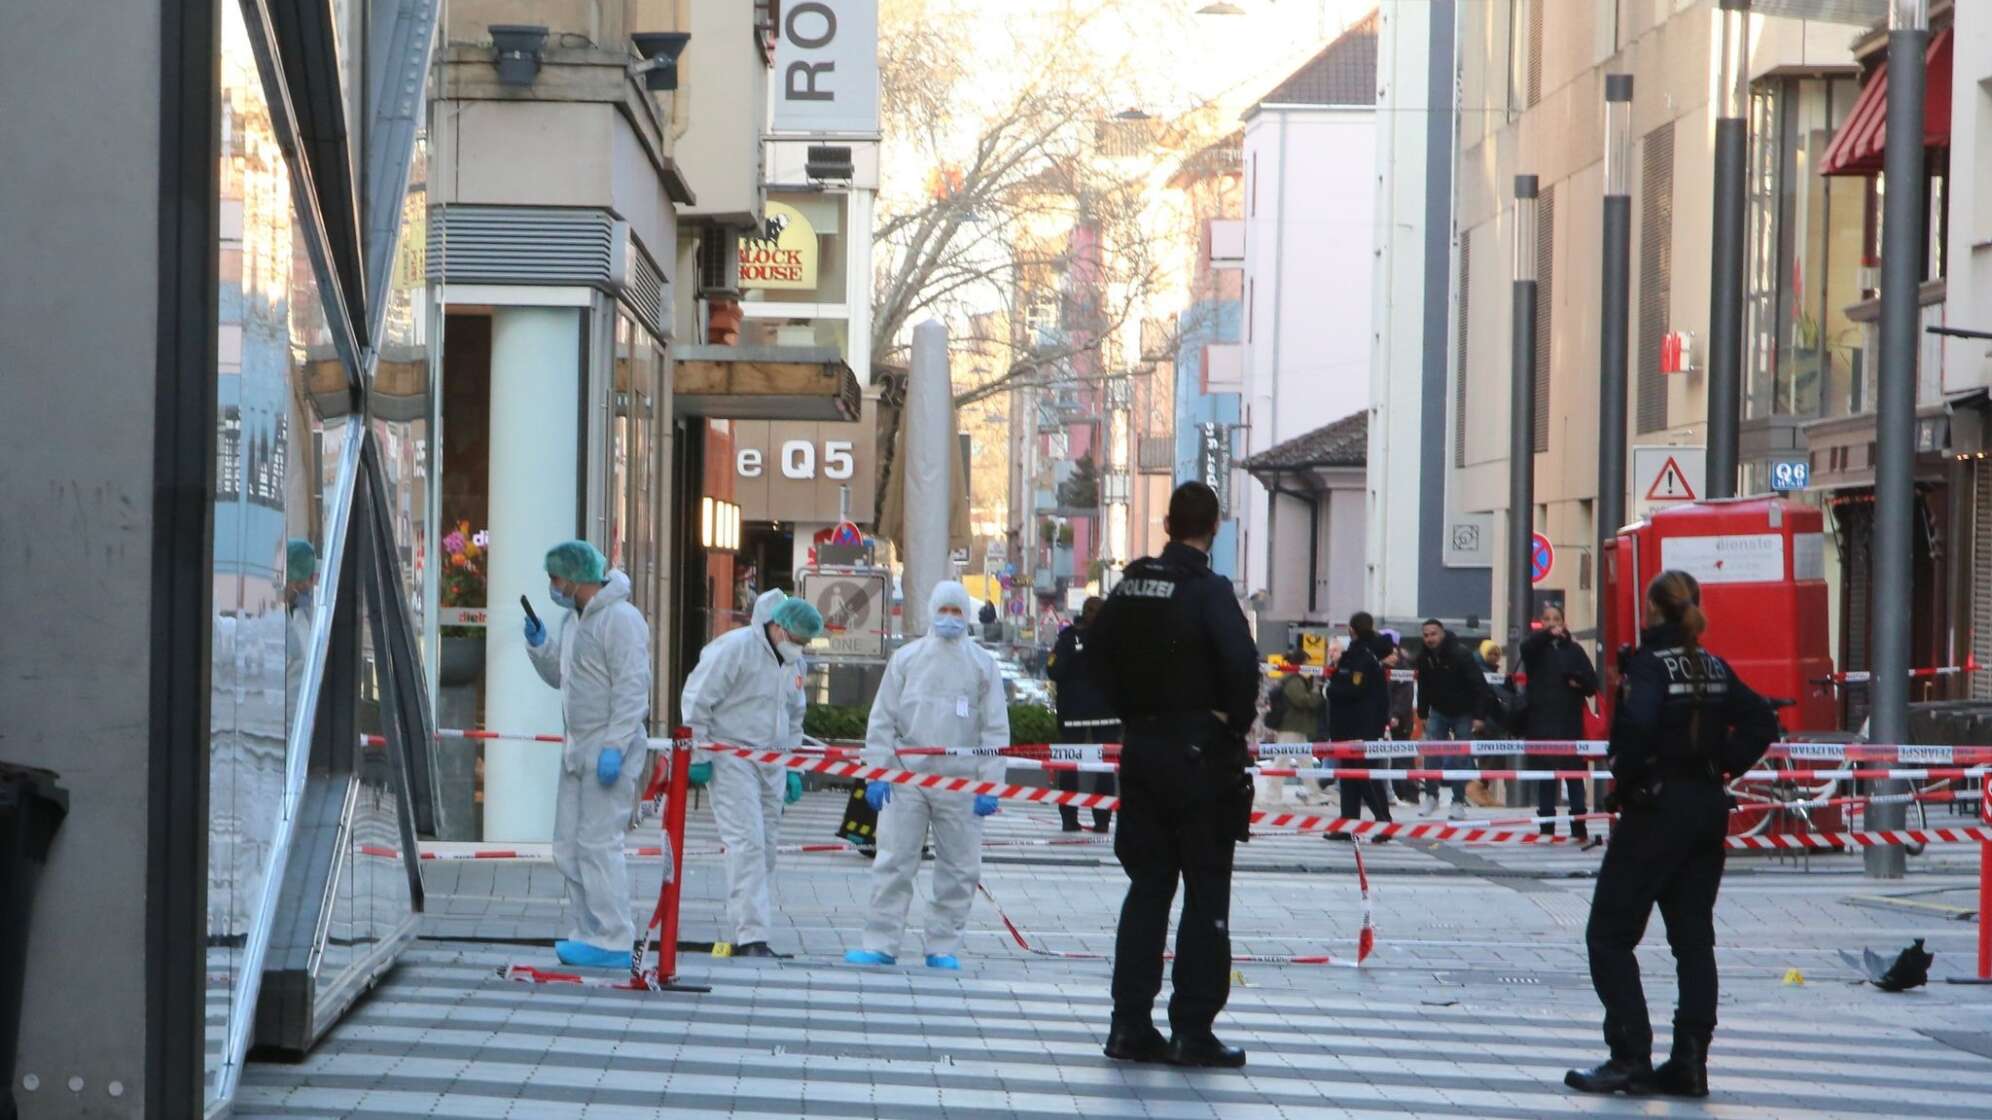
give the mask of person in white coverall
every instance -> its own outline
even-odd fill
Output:
[[[791,751],[800,745],[805,711],[803,646],[822,630],[821,614],[808,603],[772,589],[757,600],[749,626],[726,633],[704,647],[681,695],[681,709],[696,741],[771,751]],[[714,752],[711,786],[715,820],[727,853],[728,911],[735,957],[783,957],[769,947],[770,881],[775,865],[781,813],[789,787],[786,768]]]
[[[974,605],[961,582],[941,581],[930,598],[930,633],[902,647],[891,657],[870,713],[863,758],[867,765],[1000,782],[1006,760],[993,752],[1011,743],[1003,679],[991,655],[965,637]],[[980,877],[982,819],[998,809],[995,796],[933,790],[912,785],[870,782],[866,796],[879,811],[870,916],[862,935],[862,948],[847,951],[846,961],[855,964],[895,964],[925,844],[931,832],[935,854],[931,905],[925,933],[926,965],[958,970],[962,933]],[[991,753],[977,757],[898,754],[902,747],[982,747]]]
[[[630,585],[624,573],[607,569],[606,558],[587,541],[573,540],[554,546],[545,556],[550,596],[563,610],[556,641],[549,642],[545,625],[530,615],[524,622],[529,658],[543,681],[561,691],[564,734],[552,853],[563,879],[571,935],[554,946],[563,964],[629,969],[635,933],[625,855],[625,835],[635,788],[648,757],[646,725],[652,678],[649,627],[639,610],[629,601]]]

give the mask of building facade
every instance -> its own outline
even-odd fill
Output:
[[[433,481],[446,542],[483,535],[481,579],[440,582],[436,706],[445,725],[545,731],[559,725],[558,693],[543,686],[519,649],[520,593],[546,604],[541,558],[551,544],[574,536],[594,542],[632,582],[631,600],[653,624],[652,731],[671,726],[677,685],[706,641],[741,621],[747,593],[763,585],[754,557],[785,580],[794,562],[790,535],[770,548],[768,471],[800,482],[810,517],[834,522],[837,496],[821,501],[813,483],[858,469],[857,437],[837,431],[786,454],[797,433],[769,433],[770,421],[855,423],[861,417],[859,387],[844,359],[850,332],[845,294],[865,257],[842,235],[846,196],[811,189],[808,150],[770,142],[771,127],[788,123],[781,76],[815,49],[866,59],[876,45],[862,18],[824,18],[821,7],[602,0],[534,7],[530,27],[503,22],[520,14],[507,0],[456,0],[449,9],[436,112],[439,151],[430,232],[430,271],[442,279],[442,459]],[[528,743],[496,743],[447,785],[471,837],[536,841],[552,834],[554,758]],[[876,113],[876,89],[825,85],[807,105],[818,114]],[[812,170],[843,184],[862,180],[851,149]],[[525,60],[508,69],[493,51],[516,43]]]
[[[1310,575],[1301,577],[1308,551],[1290,531],[1276,548],[1273,511],[1277,493],[1252,481],[1242,463],[1367,408],[1370,389],[1371,286],[1345,282],[1372,270],[1374,188],[1368,171],[1376,161],[1377,15],[1359,21],[1265,95],[1243,115],[1244,213],[1244,332],[1239,345],[1206,350],[1206,382],[1238,389],[1242,399],[1241,471],[1232,481],[1238,506],[1240,570],[1247,600],[1257,604],[1261,632],[1313,617],[1326,606]],[[1337,539],[1350,539],[1346,525]]]
[[[1395,624],[1434,616],[1462,626],[1468,617],[1487,618],[1492,594],[1488,574],[1490,517],[1461,511],[1448,501],[1451,449],[1447,425],[1448,387],[1453,383],[1450,323],[1457,115],[1455,80],[1457,4],[1449,0],[1419,5],[1386,4],[1379,11],[1377,146],[1370,399],[1365,600],[1379,617]]]
[[[1535,174],[1541,183],[1540,219],[1531,253],[1539,286],[1535,393],[1534,434],[1535,507],[1528,521],[1555,546],[1555,566],[1537,588],[1565,600],[1573,630],[1594,624],[1601,242],[1604,74],[1632,75],[1633,203],[1628,509],[1634,515],[1685,494],[1638,469],[1677,460],[1692,479],[1705,441],[1707,328],[1713,161],[1712,91],[1717,83],[1719,20],[1714,3],[1599,6],[1512,1],[1456,8],[1459,104],[1491,107],[1458,116],[1456,232],[1452,258],[1452,368],[1446,412],[1448,527],[1483,518],[1483,557],[1449,554],[1449,564],[1488,564],[1494,587],[1506,587],[1510,346],[1515,174]],[[1863,261],[1844,235],[1862,208],[1817,181],[1818,147],[1852,107],[1845,82],[1855,71],[1857,26],[1804,17],[1846,12],[1848,5],[1765,3],[1749,18],[1752,184],[1744,487],[1762,478],[1801,424],[1769,419],[1779,400],[1853,413],[1871,409],[1872,394],[1856,395],[1858,347],[1846,345],[1833,366],[1778,364],[1776,339],[1811,338],[1832,326],[1862,276]],[[1776,285],[1795,275],[1775,253],[1790,243],[1817,246],[1834,261],[1822,274],[1799,270],[1810,304],[1777,301]],[[1494,596],[1493,631],[1506,633],[1505,596]],[[1834,213],[1801,204],[1822,192]],[[1684,359],[1671,360],[1669,342],[1682,346]]]

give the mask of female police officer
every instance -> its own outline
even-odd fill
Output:
[[[1586,935],[1593,985],[1605,1007],[1604,1032],[1611,1058],[1590,1071],[1568,1071],[1565,1084],[1582,1091],[1707,1096],[1706,1052],[1716,1024],[1717,979],[1712,912],[1723,871],[1728,801],[1723,777],[1750,769],[1779,732],[1772,708],[1699,643],[1706,626],[1697,580],[1681,571],[1665,571],[1647,589],[1648,627],[1627,663],[1609,747],[1619,816],[1599,875]],[[1677,965],[1679,994],[1670,1059],[1656,1070],[1651,1063],[1652,1036],[1635,951],[1657,901]]]

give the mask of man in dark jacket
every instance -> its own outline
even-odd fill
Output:
[[[1337,742],[1381,739],[1389,719],[1389,686],[1387,671],[1378,655],[1379,648],[1389,643],[1375,632],[1373,616],[1366,612],[1357,612],[1350,620],[1351,640],[1332,669],[1327,686],[1330,739]],[[1342,779],[1340,783],[1341,816],[1353,819],[1360,818],[1362,804],[1368,804],[1376,821],[1389,824],[1392,816],[1382,781]],[[1338,839],[1342,834],[1329,833],[1329,839]]]
[[[1594,667],[1582,647],[1570,638],[1561,608],[1553,604],[1544,606],[1539,625],[1520,645],[1520,666],[1525,703],[1522,732],[1527,740],[1576,740],[1582,738],[1587,699],[1597,693],[1598,681]],[[1586,811],[1585,782],[1571,777],[1566,783],[1572,817],[1581,818]],[[1537,782],[1539,816],[1553,816],[1557,804],[1556,782]],[[1589,835],[1584,819],[1572,819],[1571,836],[1585,841]],[[1543,835],[1553,835],[1556,827],[1549,821],[1539,825]]]
[[[1416,668],[1418,692],[1417,713],[1424,722],[1426,741],[1467,741],[1485,725],[1481,717],[1488,694],[1486,681],[1472,652],[1436,619],[1427,619],[1422,626],[1423,649]],[[1428,781],[1422,807],[1426,816],[1445,809],[1451,819],[1465,819],[1465,781],[1446,782],[1446,799],[1442,801],[1439,781]],[[1441,757],[1423,760],[1428,768],[1469,769],[1471,759]]]
[[[1105,743],[1118,739],[1119,724],[1096,682],[1087,660],[1086,636],[1104,601],[1096,595],[1084,601],[1079,620],[1061,632],[1047,662],[1047,672],[1056,689],[1055,700],[1063,743]],[[1080,832],[1078,809],[1062,804],[1058,807],[1064,832]],[[1111,772],[1094,774],[1094,792],[1112,795],[1117,791],[1115,776]],[[1056,774],[1057,789],[1076,792],[1080,787],[1080,771],[1067,771]],[[1109,830],[1111,811],[1096,808],[1093,812],[1093,831],[1104,834]]]

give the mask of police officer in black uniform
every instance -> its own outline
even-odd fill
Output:
[[[1111,1058],[1192,1066],[1241,1067],[1247,1055],[1215,1038],[1212,1023],[1227,1001],[1231,960],[1228,923],[1230,881],[1235,843],[1246,838],[1252,797],[1246,736],[1255,719],[1259,678],[1256,648],[1229,581],[1211,571],[1208,553],[1219,522],[1219,501],[1211,487],[1192,481],[1175,489],[1164,525],[1171,539],[1160,555],[1131,563],[1090,630],[1088,654],[1094,676],[1123,725],[1121,810],[1114,850],[1130,880],[1117,933],[1112,987],[1113,1017],[1105,1052]],[[1160,988],[1168,919],[1179,877],[1186,895],[1178,929],[1169,1016],[1173,1036],[1165,1042],[1150,1018]]]
[[[1088,664],[1088,634],[1105,600],[1091,596],[1083,603],[1080,618],[1061,632],[1047,661],[1047,674],[1056,687],[1056,709],[1062,743],[1109,743],[1120,739],[1120,729],[1112,711],[1095,682]],[[1113,772],[1091,774],[1094,792],[1113,796],[1117,789]],[[1059,807],[1063,832],[1080,831],[1078,809],[1062,803]],[[1062,791],[1078,792],[1081,774],[1076,771],[1058,772],[1055,785]],[[1093,809],[1093,832],[1106,833],[1110,826],[1111,810]]]
[[[1591,1071],[1568,1071],[1565,1084],[1584,1092],[1707,1096],[1707,1051],[1716,1023],[1717,980],[1712,913],[1723,872],[1729,803],[1724,778],[1750,770],[1780,732],[1774,710],[1699,642],[1706,627],[1697,580],[1681,571],[1665,571],[1647,589],[1648,628],[1627,661],[1611,734],[1610,763],[1616,786],[1605,805],[1620,812],[1597,881],[1586,937],[1593,984],[1605,1008],[1604,1034],[1611,1058]],[[1651,1063],[1652,1033],[1635,953],[1656,902],[1677,964],[1679,994],[1670,1059],[1656,1070]]]
[[[1329,737],[1336,742],[1381,740],[1389,722],[1389,682],[1378,649],[1388,656],[1395,653],[1395,647],[1376,633],[1373,616],[1360,610],[1350,618],[1351,639],[1331,670],[1326,688],[1329,704]],[[1363,805],[1368,805],[1376,822],[1389,824],[1392,819],[1386,787],[1381,780],[1340,779],[1340,814],[1345,818],[1359,821]],[[1328,840],[1349,840],[1349,833],[1326,832]]]

